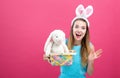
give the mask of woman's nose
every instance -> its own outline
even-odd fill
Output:
[[[81,29],[79,27],[78,31],[81,32]]]

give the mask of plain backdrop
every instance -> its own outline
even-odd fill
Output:
[[[87,78],[120,78],[120,64],[119,60],[120,54],[120,20],[119,22],[120,16],[120,1],[118,0],[1,0],[0,3],[0,78],[58,78],[60,71],[58,66],[55,67],[50,65],[49,63],[43,60],[43,55],[44,53],[43,48],[46,40],[49,35],[50,32],[56,29],[60,29],[64,31],[67,39],[69,36],[71,24],[72,19],[75,17],[75,9],[79,4],[83,4],[86,8],[88,5],[92,5],[94,9],[94,13],[90,18],[89,16],[90,26],[90,37],[91,41],[94,45],[96,50],[100,48],[104,50],[103,51],[102,55],[99,59],[95,60],[95,65],[94,63],[95,70],[92,76],[87,76]]]

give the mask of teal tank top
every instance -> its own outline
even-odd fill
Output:
[[[60,74],[59,78],[86,78],[85,73],[86,75],[87,67],[88,66],[84,66],[83,68],[81,61],[81,53],[80,52],[81,46],[73,46],[73,49],[71,49],[76,51],[76,55],[73,55],[73,60],[72,65],[66,66],[61,66],[60,69]]]

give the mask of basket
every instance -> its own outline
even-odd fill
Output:
[[[71,51],[69,52],[71,53],[58,54],[54,54],[56,53],[52,54],[54,53],[50,54],[49,60],[50,58],[50,62],[52,66],[57,66],[70,65],[72,64],[72,58],[74,54],[75,56],[75,52],[73,50]]]

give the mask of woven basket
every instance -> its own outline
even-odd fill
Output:
[[[58,54],[52,54],[50,55],[50,59],[51,63],[50,61],[51,65],[56,66],[70,65],[72,64],[72,58],[74,54],[75,56],[75,52],[73,51],[71,52],[70,50],[70,53]],[[74,52],[74,53],[73,54],[73,52]]]

